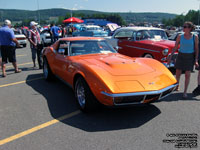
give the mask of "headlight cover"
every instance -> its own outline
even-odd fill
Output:
[[[168,55],[169,50],[168,49],[164,49],[162,52],[163,55],[166,56]]]

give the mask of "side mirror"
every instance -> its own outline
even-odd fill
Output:
[[[65,49],[60,49],[59,48],[58,53],[64,55],[65,51]]]

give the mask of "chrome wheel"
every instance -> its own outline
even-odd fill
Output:
[[[144,57],[147,58],[152,58],[154,57],[150,54],[145,54]]]
[[[99,104],[96,99],[89,87],[87,83],[83,77],[79,77],[76,79],[75,86],[75,93],[76,101],[78,105],[79,108],[84,112],[89,112],[95,110],[96,110],[99,105]]]
[[[85,98],[85,90],[83,85],[79,79],[79,82],[77,84],[76,93],[78,101],[79,104],[81,108],[84,108],[85,106],[86,101]]]

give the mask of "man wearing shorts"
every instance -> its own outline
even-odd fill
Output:
[[[14,35],[14,33],[12,29],[10,29],[11,27],[11,21],[9,20],[5,20],[4,22],[4,26],[0,28],[0,46],[2,58],[2,77],[6,77],[6,66],[5,64],[9,62],[13,62],[12,63],[15,69],[15,73],[18,73],[22,71],[20,70],[19,70],[17,66],[15,50],[16,50],[16,46],[19,47],[21,47],[20,46],[17,40]]]
[[[1,51],[1,47],[0,50],[0,70],[1,68],[2,64],[2,60]]]

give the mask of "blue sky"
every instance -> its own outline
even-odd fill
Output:
[[[194,10],[198,10],[199,8],[200,0],[0,0],[0,9],[18,9],[33,10],[37,10],[39,5],[39,9],[56,8],[63,8],[77,10],[94,10],[108,12],[164,12],[178,14],[186,14],[189,10],[193,9]]]

